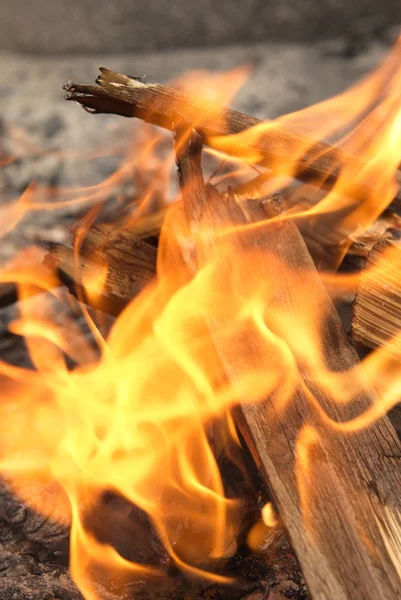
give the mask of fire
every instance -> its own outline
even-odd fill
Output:
[[[46,511],[42,501],[43,488],[51,491],[57,516],[71,529],[71,572],[86,600],[102,600],[106,589],[119,593],[130,580],[146,581],[164,577],[172,563],[188,575],[225,583],[229,581],[220,568],[235,551],[242,532],[243,502],[227,496],[218,463],[218,452],[234,452],[240,444],[230,410],[241,402],[256,403],[272,397],[278,414],[288,409],[303,381],[301,372],[336,406],[352,405],[356,391],[347,384],[350,377],[360,390],[368,380],[379,388],[381,401],[348,421],[337,422],[321,406],[311,390],[305,391],[318,418],[343,435],[368,427],[398,401],[401,391],[398,361],[385,348],[374,352],[350,373],[340,373],[327,363],[324,350],[324,330],[328,305],[308,293],[317,274],[312,270],[299,273],[293,264],[262,253],[259,247],[236,242],[230,225],[205,220],[217,239],[214,250],[208,250],[208,229],[197,231],[204,252],[198,256],[200,268],[195,275],[183,258],[182,247],[195,254],[194,237],[179,202],[176,188],[171,195],[171,168],[175,158],[166,136],[144,127],[139,151],[135,144],[118,171],[103,182],[88,189],[61,189],[60,207],[66,203],[97,204],[111,186],[133,171],[142,191],[136,209],[122,225],[149,231],[155,211],[164,218],[158,252],[157,278],[120,314],[106,340],[90,311],[83,309],[98,346],[96,350],[81,337],[64,296],[55,286],[54,278],[44,269],[4,268],[0,281],[17,281],[21,293],[20,315],[10,328],[25,338],[34,367],[32,371],[0,362],[3,385],[0,409],[1,446],[0,470],[14,490],[39,510]],[[354,156],[359,162],[343,165],[334,188],[321,198],[305,186],[307,197],[289,204],[289,211],[263,221],[234,227],[236,235],[243,241],[251,229],[266,237],[290,219],[335,247],[335,265],[339,264],[354,236],[368,227],[391,202],[397,189],[397,171],[401,158],[401,65],[401,40],[377,71],[342,95],[305,110],[262,125],[244,133],[215,141],[219,161],[236,146],[241,149],[271,127],[285,127],[316,140],[333,138],[344,156]],[[178,82],[187,91],[202,78],[206,98],[226,104],[245,80],[246,68],[218,76],[198,75]],[[300,498],[307,513],[307,486],[311,472],[309,452],[320,435],[317,427],[300,430],[297,457]],[[29,211],[48,209],[30,186],[0,222],[3,235]],[[274,164],[262,193],[270,195],[293,177],[299,159],[309,148],[295,148],[292,164]],[[243,181],[261,160],[256,152],[245,155],[219,181],[235,176]],[[331,294],[356,288],[357,277],[321,274]],[[91,279],[83,281],[89,296],[100,294],[108,271],[105,263]],[[303,301],[296,309],[291,299],[282,297],[277,283],[283,277]],[[239,364],[234,384],[229,378],[221,357],[226,353]],[[261,511],[265,529],[277,527],[277,520],[270,504]],[[109,520],[128,531],[129,544],[113,538]],[[77,236],[76,254],[95,215],[90,213]],[[38,304],[28,300],[32,286],[48,291]],[[262,279],[256,266],[268,260],[270,277]],[[250,335],[259,359],[252,357],[243,339]],[[369,182],[367,197],[355,194],[360,182]],[[260,547],[260,535],[256,532],[250,547]]]
[[[300,111],[254,127],[242,133],[213,140],[213,146],[241,157],[245,161],[260,163],[263,157],[256,152],[239,153],[237,149],[252,148],[260,137],[276,128],[285,128],[306,137],[304,143],[293,144],[293,154],[290,162],[285,162],[278,153],[277,162],[269,165],[276,176],[266,178],[266,183],[259,192],[265,195],[274,193],[294,176],[300,159],[309,152],[316,157],[316,153],[310,145],[312,140],[327,140],[336,145],[344,154],[342,168],[336,183],[331,192],[323,198],[306,192],[307,210],[304,202],[292,206],[290,218],[299,222],[301,228],[312,228],[331,240],[333,245],[339,245],[336,261],[337,267],[345,254],[353,235],[364,230],[375,221],[382,211],[390,204],[396,193],[399,180],[398,167],[401,161],[401,155],[396,149],[400,133],[401,121],[400,84],[401,72],[400,66],[401,44],[400,38],[387,58],[377,70],[342,94]],[[356,189],[364,182],[369,186],[369,192],[362,198]],[[324,181],[316,181],[317,185],[324,185]],[[360,160],[349,160],[349,156]]]

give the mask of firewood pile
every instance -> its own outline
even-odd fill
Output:
[[[240,524],[226,543],[224,559],[207,566],[213,574],[235,577],[234,583],[210,582],[183,576],[140,510],[111,493],[99,507],[97,531],[102,539],[110,540],[124,558],[147,565],[164,564],[165,578],[138,583],[131,597],[190,598],[269,600],[287,598],[391,600],[401,595],[399,561],[401,498],[400,441],[401,423],[393,401],[380,410],[380,386],[360,375],[360,358],[372,348],[382,348],[382,355],[394,366],[400,358],[401,306],[398,277],[401,260],[401,219],[396,212],[401,196],[396,188],[392,206],[378,214],[373,223],[345,245],[341,228],[309,217],[299,221],[292,219],[293,198],[286,187],[281,193],[264,194],[272,178],[286,174],[290,164],[292,177],[326,193],[337,184],[345,164],[351,173],[367,171],[366,163],[337,147],[309,140],[276,124],[257,137],[251,133],[261,122],[244,114],[189,97],[176,90],[102,69],[96,85],[66,83],[67,99],[81,104],[88,112],[135,117],[172,131],[181,198],[176,204],[124,229],[101,222],[73,230],[71,246],[52,243],[43,262],[57,284],[65,285],[84,307],[118,318],[132,302],[160,280],[160,272],[173,256],[182,286],[213,266],[215,278],[240,313],[234,297],[242,281],[270,301],[263,311],[264,326],[280,338],[282,346],[272,344],[272,337],[261,337],[251,318],[232,331],[233,313],[231,307],[202,304],[202,334],[210,340],[208,348],[216,364],[216,375],[241,398],[230,411],[241,445],[235,446],[210,425],[207,437],[220,470],[226,498],[241,498]],[[0,497],[0,507],[10,533],[0,574],[5,576],[9,598],[40,598],[13,591],[12,582],[18,572],[29,578],[39,568],[51,599],[74,600],[81,597],[70,580],[65,567],[69,529],[45,511],[39,523],[37,514],[6,491]],[[202,158],[205,145],[243,161],[248,157],[266,170],[254,179],[220,191],[203,177]],[[333,375],[328,384],[313,380],[301,333],[311,319],[306,298],[325,315],[321,344],[322,362]],[[331,282],[326,270],[339,268],[344,278],[343,304],[355,297],[348,332],[329,294]],[[257,384],[243,385],[250,365],[267,376],[280,361],[269,393],[259,402]],[[376,179],[371,175],[355,181],[348,192],[354,207],[375,190]],[[16,300],[13,285],[4,285],[2,306]],[[289,403],[283,390],[295,371],[296,379]],[[101,293],[92,294],[86,281],[102,279]],[[347,207],[334,216],[334,224],[347,223]],[[352,402],[332,403],[331,386],[339,397],[352,398]],[[269,506],[275,518],[261,520],[261,507]],[[245,266],[237,257],[245,255],[253,260]],[[369,424],[358,423],[371,414]],[[100,599],[114,597],[111,590]],[[118,596],[131,598],[129,590]],[[300,147],[309,149],[298,157]],[[15,543],[14,530],[21,536]],[[281,322],[276,315],[287,315]]]

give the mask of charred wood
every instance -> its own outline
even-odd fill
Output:
[[[401,340],[397,340],[401,330],[401,289],[400,280],[401,258],[401,242],[396,239],[383,239],[374,245],[367,257],[364,270],[361,277],[353,307],[352,326],[352,335],[355,340],[367,347],[372,348],[386,345],[394,355],[401,358]],[[385,254],[390,252],[386,260]]]

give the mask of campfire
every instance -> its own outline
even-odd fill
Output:
[[[142,139],[141,167],[136,175],[142,188],[139,200],[108,222],[100,221],[97,204],[73,227],[71,245],[50,243],[43,265],[16,259],[2,269],[3,303],[18,300],[19,313],[9,326],[12,333],[23,337],[30,356],[31,368],[0,362],[2,381],[0,470],[11,508],[3,518],[17,522],[26,539],[57,552],[66,541],[71,576],[85,600],[121,598],[284,598],[391,600],[401,596],[401,449],[396,407],[401,395],[400,195],[401,133],[401,39],[378,69],[341,95],[294,114],[265,122],[223,106],[245,81],[245,68],[224,74],[202,96],[201,79],[184,79],[171,88],[102,68],[95,85],[66,83],[66,99],[80,104],[89,112],[135,117],[158,127]],[[38,201],[31,186],[10,210],[11,227]],[[95,186],[88,190],[66,190],[69,203],[99,199],[105,188]],[[270,573],[292,572],[299,585],[283,587]],[[79,307],[88,333],[84,337],[76,319]],[[108,183],[129,172],[130,164],[124,164]],[[352,320],[343,312],[353,302]]]

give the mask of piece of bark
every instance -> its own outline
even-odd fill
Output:
[[[77,265],[75,263],[72,249],[61,245],[52,245],[45,262],[52,270],[56,270],[62,283],[67,286],[71,293],[91,306],[113,316],[117,316],[125,307],[156,275],[156,262],[153,258],[147,263],[147,268],[142,270],[139,284],[134,286],[130,284],[131,279],[127,278],[117,286],[113,286],[113,276],[110,274],[110,285],[103,287],[101,298],[97,295],[91,296],[85,293],[82,284],[82,276],[91,269],[101,274],[98,264],[88,257],[97,255],[101,260],[101,252],[103,248],[109,256],[114,255],[113,260],[117,270],[119,265],[123,264],[126,258],[126,251],[134,251],[131,276],[135,274],[135,268],[136,260],[141,261],[143,257],[141,253],[141,247],[138,243],[137,233],[130,230],[119,230],[114,232],[105,225],[94,226],[87,234],[81,247],[80,256]],[[401,436],[401,419],[393,410],[388,415],[400,438]],[[106,241],[109,234],[115,247],[109,252]],[[150,257],[155,252],[147,248]],[[120,236],[124,239],[117,241]],[[5,337],[6,343],[11,344]],[[121,247],[121,256],[118,248]],[[139,256],[134,256],[137,251]]]
[[[365,262],[374,245],[381,240],[395,240],[399,238],[401,233],[401,217],[392,211],[386,210],[368,229],[359,235],[355,236],[353,241],[347,252],[346,259],[346,263],[360,269],[365,266]]]
[[[394,239],[384,239],[374,245],[366,260],[365,268],[360,281],[353,306],[352,327],[352,337],[358,342],[370,348],[386,345],[395,356],[401,357],[401,340],[394,339],[389,347],[389,341],[401,333],[401,287],[400,280],[401,258],[401,241]]]
[[[96,80],[97,86],[70,82],[65,84],[66,99],[78,102],[91,113],[111,113],[129,117],[136,117],[170,130],[180,123],[192,123],[206,144],[242,158],[252,152],[252,156],[257,156],[257,162],[278,171],[292,166],[294,177],[303,181],[312,181],[317,183],[319,187],[330,189],[337,179],[341,171],[346,167],[350,172],[359,173],[366,167],[359,159],[346,154],[340,149],[321,142],[317,142],[297,133],[289,131],[277,126],[269,127],[263,132],[235,144],[231,140],[224,144],[221,136],[233,136],[263,123],[260,120],[237,111],[186,95],[175,89],[161,85],[144,83],[139,79],[116,73],[101,66],[101,73]],[[350,187],[347,193],[358,201],[368,196],[376,182],[376,177],[372,176],[370,181],[367,177],[354,188]],[[299,157],[295,166],[294,157]]]
[[[361,234],[356,236],[348,251],[348,255],[366,258],[376,243],[383,239],[396,239],[399,237],[401,230],[401,217],[392,211],[388,210],[381,215],[374,224]]]
[[[273,396],[258,404],[252,403],[253,391],[249,388],[249,397],[240,389],[242,403],[236,412],[237,423],[271,491],[303,571],[311,597],[317,600],[378,600],[393,600],[401,595],[397,542],[400,529],[401,445],[387,418],[383,418],[358,433],[346,435],[328,424],[310,402],[310,393],[334,421],[344,421],[367,410],[377,399],[373,389],[363,387],[354,379],[351,371],[358,363],[357,355],[345,336],[338,316],[327,295],[300,234],[291,222],[274,223],[261,229],[247,230],[237,228],[266,217],[261,206],[256,203],[240,206],[229,196],[221,197],[212,186],[197,186],[201,181],[199,140],[192,137],[187,145],[180,143],[179,164],[183,186],[184,206],[196,244],[198,267],[218,254],[220,227],[233,227],[229,242],[232,247],[231,257],[256,249],[258,258],[235,275],[236,286],[239,280],[266,290],[274,286],[275,292],[265,312],[266,326],[280,336],[296,360],[299,376],[299,383],[286,410],[279,410]],[[226,262],[219,274],[220,285],[227,291],[224,307],[215,314],[207,311],[204,315],[226,373],[234,387],[245,374],[246,365],[251,363],[255,372],[269,376],[273,357],[254,327],[241,329],[225,340],[221,333],[231,327],[236,315],[230,313],[230,302],[235,303],[236,290],[232,288],[232,263]],[[349,373],[341,384],[353,392],[354,401],[347,407],[336,405],[317,384],[302,358],[302,350],[295,334],[308,315],[310,296],[327,313],[322,350],[325,363],[332,372]],[[307,431],[316,433],[307,449],[308,467],[302,466],[298,475],[306,477],[303,488],[298,490],[295,470],[301,451],[298,437]],[[275,310],[285,311],[288,321],[286,328],[280,328],[274,317]],[[189,257],[189,268],[193,271],[196,263]],[[305,278],[309,285],[305,290]]]
[[[151,245],[138,240],[131,234],[120,230],[116,236],[108,226],[96,226],[87,235],[82,244],[80,254],[76,257],[73,249],[59,244],[49,244],[50,253],[44,258],[44,264],[52,270],[57,271],[60,279],[77,298],[97,309],[112,315],[118,315],[127,305],[155,276],[157,249]],[[93,289],[93,282],[97,282],[97,290]]]

